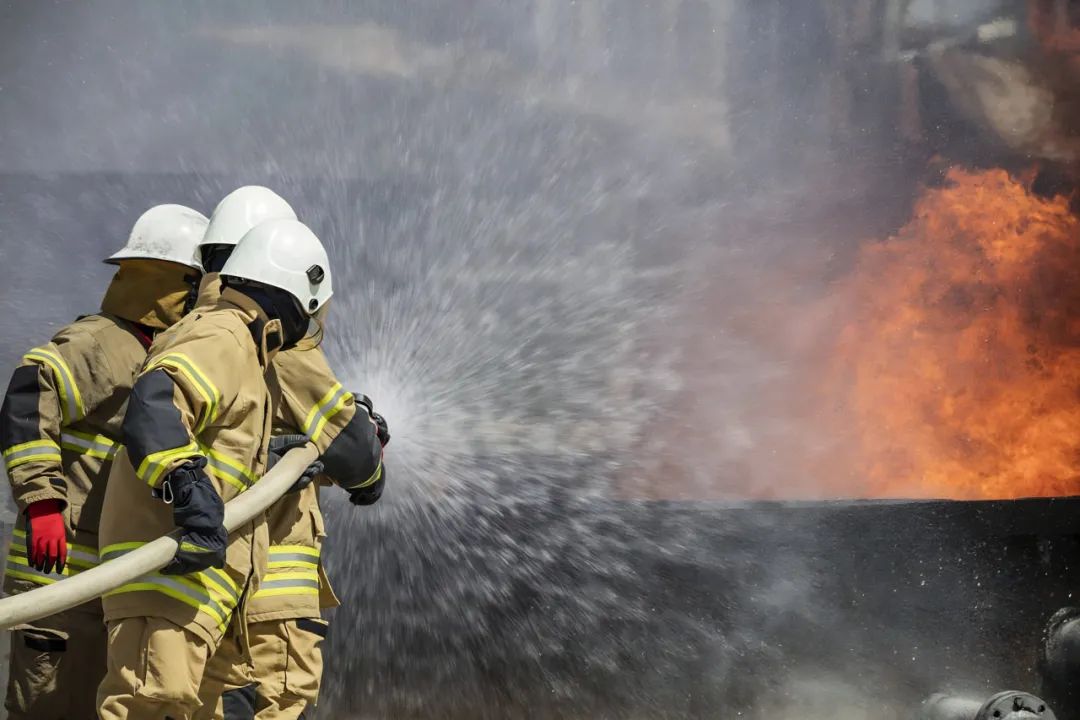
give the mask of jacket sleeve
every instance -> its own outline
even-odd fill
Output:
[[[280,401],[276,410],[278,425],[293,429],[308,436],[319,450],[326,474],[334,483],[347,490],[367,489],[377,496],[383,482],[382,449],[377,436],[377,429],[364,407],[357,403],[352,393],[346,391],[336,377],[320,349],[292,350],[279,354],[274,360],[274,371],[280,387]]]
[[[12,375],[0,412],[0,449],[16,503],[21,513],[30,503],[50,499],[67,502],[67,487],[61,463],[61,447],[67,442],[64,428],[82,419],[107,397],[112,390],[108,383],[109,369],[107,359],[92,334],[70,327],[57,335],[51,342],[28,351]]]
[[[236,351],[235,343],[230,337],[201,339],[166,348],[150,357],[136,380],[123,422],[124,441],[137,476],[152,487],[158,487],[169,471],[190,458],[205,455],[207,451],[198,441],[198,437],[217,417],[223,402],[221,387],[235,387],[229,378],[220,376],[236,366],[235,357],[231,363],[227,350]]]

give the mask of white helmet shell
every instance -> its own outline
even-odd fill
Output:
[[[274,219],[297,219],[297,215],[287,201],[271,190],[265,187],[252,185],[241,187],[231,192],[221,200],[211,215],[209,226],[200,244],[200,248],[211,245],[235,246],[245,234],[260,223]]]
[[[197,248],[208,226],[207,218],[195,210],[181,205],[163,204],[151,208],[141,215],[135,223],[125,246],[117,252],[105,259],[105,263],[116,264],[125,259],[150,259],[168,261],[188,266],[201,271],[202,267]]]
[[[221,276],[245,279],[284,290],[295,297],[308,315],[316,313],[332,296],[332,282],[328,256],[322,244],[312,231],[301,222],[291,219],[277,219],[263,222],[251,230],[242,238],[221,270]]]

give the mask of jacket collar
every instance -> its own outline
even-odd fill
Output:
[[[280,321],[276,319],[271,320],[256,302],[242,293],[232,288],[224,287],[216,307],[236,310],[240,312],[249,329],[258,352],[260,363],[265,370],[270,364],[280,348],[283,336]]]

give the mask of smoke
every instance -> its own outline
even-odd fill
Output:
[[[391,423],[387,498],[363,513],[328,492],[329,565],[344,601],[329,641],[324,713],[440,717],[707,717],[721,710],[787,713],[836,701],[856,712],[863,702],[844,662],[817,676],[801,666],[810,651],[777,643],[786,634],[832,638],[830,660],[865,639],[829,596],[838,576],[812,558],[820,536],[785,520],[730,517],[717,528],[702,501],[820,496],[818,477],[791,462],[803,448],[840,444],[798,384],[837,308],[829,307],[830,282],[847,271],[863,237],[882,237],[907,214],[892,68],[880,61],[881,28],[839,4],[688,0],[654,3],[222,2],[140,4],[99,0],[60,10],[36,2],[0,9],[0,125],[0,253],[21,259],[0,268],[5,364],[78,313],[92,311],[108,274],[92,263],[122,242],[131,223],[150,203],[183,202],[208,212],[224,193],[241,183],[265,183],[288,198],[331,249],[336,287],[326,349],[348,387],[370,394]],[[888,652],[869,649],[860,657],[876,667],[894,662]],[[664,503],[692,500],[685,513]]]

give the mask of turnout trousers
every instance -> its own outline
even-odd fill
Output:
[[[303,720],[305,709],[314,707],[317,701],[323,666],[321,643],[326,636],[327,622],[317,619],[300,618],[253,622],[248,625],[251,664],[245,662],[239,644],[226,641],[219,648],[207,667],[200,696],[204,703],[194,720]]]
[[[96,717],[96,699],[97,687],[105,672],[106,646],[106,630],[102,617],[100,602],[95,602],[13,628],[11,634],[9,674],[5,705],[10,720],[91,720]]]

